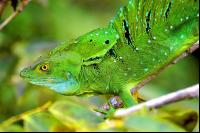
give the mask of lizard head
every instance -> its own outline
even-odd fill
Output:
[[[61,94],[70,95],[81,95],[86,92],[84,89],[89,89],[81,86],[87,86],[85,84],[81,84],[84,79],[83,77],[89,73],[83,74],[83,69],[86,66],[101,62],[104,56],[117,42],[119,36],[114,29],[106,28],[99,28],[92,31],[75,39],[69,40],[63,43],[52,50],[49,55],[40,57],[37,61],[30,66],[22,70],[20,74],[22,78],[30,83],[46,87],[51,89]],[[87,93],[91,93],[93,90],[87,90]],[[86,77],[86,82],[88,79]],[[82,67],[82,72],[81,70]],[[88,75],[91,76],[93,75]]]
[[[25,80],[30,83],[49,88],[61,94],[70,95],[74,94],[77,90],[78,83],[77,83],[75,72],[74,73],[76,67],[71,65],[75,65],[71,61],[73,54],[62,53],[53,56],[47,55],[48,56],[43,56],[41,57],[29,67],[25,68],[20,72],[20,76]],[[76,56],[76,60],[74,60],[72,61],[80,62],[80,58],[79,60]]]

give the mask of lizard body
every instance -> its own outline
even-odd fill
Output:
[[[136,104],[136,102],[131,95],[130,90],[145,79],[159,71],[165,67],[179,56],[199,39],[199,0],[151,0],[130,0],[127,6],[121,8],[115,19],[112,20],[107,28],[99,28],[77,38],[65,42],[57,47],[47,55],[40,57],[35,63],[21,71],[20,75],[27,81],[31,83],[50,88],[58,93],[69,96],[73,95],[81,97],[87,97],[93,95],[111,94],[120,96],[127,108]]]

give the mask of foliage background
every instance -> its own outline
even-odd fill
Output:
[[[53,0],[49,1],[45,0],[34,0],[28,4],[23,11],[0,32],[0,123],[11,117],[32,109],[42,105],[48,101],[56,101],[63,100],[76,102],[76,103],[87,106],[88,109],[97,108],[101,106],[105,102],[109,96],[94,96],[86,99],[82,99],[72,96],[68,96],[68,97],[60,95],[49,89],[30,84],[24,81],[19,75],[20,71],[24,68],[30,65],[41,55],[47,54],[55,47],[65,41],[82,35],[99,27],[107,27],[111,19],[113,19],[121,7],[125,6],[129,0],[64,0]],[[181,61],[167,69],[139,90],[139,94],[146,99],[151,99],[195,84],[199,82],[199,60],[195,53],[181,60]],[[187,101],[183,101],[165,106],[161,109],[169,112],[189,109],[193,109],[199,112],[199,98],[198,98]],[[13,13],[13,8],[8,4],[1,17],[0,22],[1,23],[11,14]],[[199,131],[198,123],[194,131]]]

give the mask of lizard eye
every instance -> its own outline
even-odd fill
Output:
[[[45,65],[41,66],[40,70],[45,71],[48,69],[48,65]]]

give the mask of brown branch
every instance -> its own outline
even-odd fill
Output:
[[[199,48],[199,41],[198,41],[194,44],[180,56],[170,64],[163,69],[158,72],[155,74],[151,76],[150,76],[139,84],[133,88],[131,89],[131,93],[132,95],[148,82],[154,78],[163,71],[170,66],[177,63],[180,60],[185,57],[189,54],[190,54],[195,51],[195,50]],[[121,107],[123,103],[120,97],[118,96],[114,96],[109,99],[111,102],[112,106],[116,109]],[[108,103],[108,102],[104,103],[99,109],[101,110],[108,111],[110,108],[109,104]],[[95,113],[99,116],[104,116],[105,114],[98,112]]]
[[[145,106],[149,109],[160,107],[167,104],[177,102],[183,100],[190,99],[194,98],[199,97],[199,84],[195,84],[197,85],[194,85],[185,89],[179,90],[175,92],[170,93],[154,99],[152,99],[146,102],[141,103],[135,106],[130,107],[125,109],[120,109],[115,112],[114,116],[117,117],[122,117],[127,116],[142,109],[143,106]]]
[[[18,10],[17,10],[6,19],[0,26],[0,31],[11,21],[21,12],[24,8],[31,0],[22,0],[22,3]]]
[[[7,3],[3,1],[0,1],[0,17],[1,19],[1,15]]]

